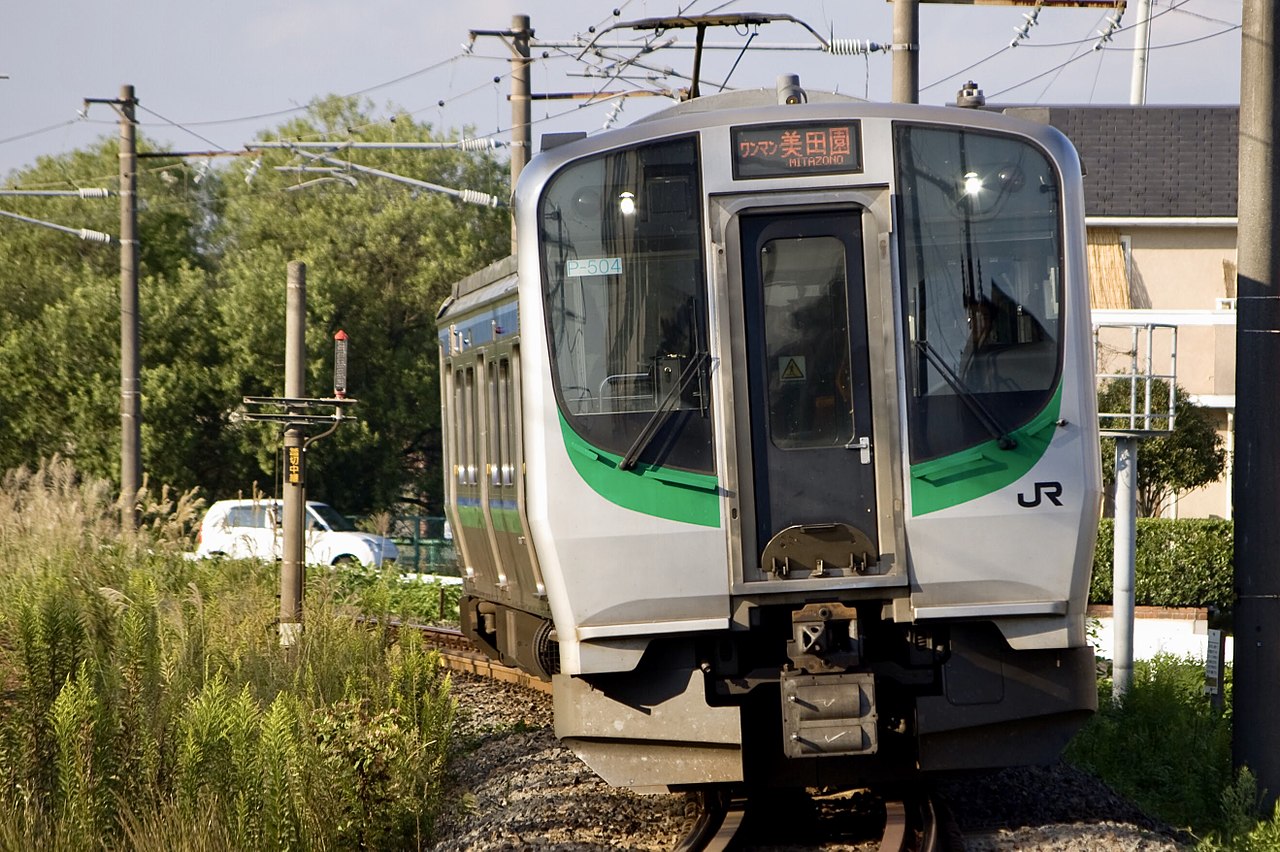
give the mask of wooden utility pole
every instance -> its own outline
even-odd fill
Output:
[[[1274,0],[1244,0],[1242,15],[1241,90],[1239,132],[1238,271],[1235,444],[1233,472],[1234,576],[1237,599],[1234,618],[1233,758],[1237,766],[1249,766],[1266,794],[1265,810],[1268,814],[1280,791],[1280,727],[1274,718],[1280,699],[1280,569],[1275,558],[1280,549],[1280,526],[1275,523],[1280,502],[1280,410],[1275,391],[1276,376],[1280,374],[1280,254],[1273,233],[1280,216],[1280,202],[1275,189],[1280,170],[1280,156],[1276,104],[1277,54],[1275,46],[1280,34]]]

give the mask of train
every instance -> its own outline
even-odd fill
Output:
[[[1095,658],[1086,635],[1085,612],[1101,494],[1081,168],[1074,146],[1056,129],[988,109],[877,103],[804,88],[791,76],[772,88],[727,92],[681,103],[620,129],[546,138],[514,188],[515,254],[456,283],[438,315],[446,503],[465,578],[459,618],[466,636],[492,658],[553,682],[555,733],[607,782],[639,791],[850,787],[1053,760],[1097,706]]]

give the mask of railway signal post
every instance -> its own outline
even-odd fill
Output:
[[[283,445],[284,469],[282,493],[283,516],[282,525],[283,544],[280,581],[279,636],[281,647],[292,647],[298,640],[303,624],[302,602],[305,585],[305,456],[309,444],[332,433],[343,420],[352,418],[343,411],[357,401],[346,397],[347,336],[341,329],[335,336],[334,394],[328,398],[306,398],[305,373],[306,266],[302,262],[294,261],[288,264],[286,315],[285,397],[243,397],[245,406],[270,406],[284,411],[245,413],[239,418],[248,421],[281,423],[284,427]],[[328,429],[312,437],[307,437],[307,428],[319,424],[330,424]],[[311,413],[314,409],[332,407],[332,414]]]

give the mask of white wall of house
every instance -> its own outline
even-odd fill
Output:
[[[1121,219],[1097,217],[1088,220],[1089,227],[1118,229],[1127,254],[1131,311],[1094,311],[1095,321],[1170,322],[1177,326],[1177,382],[1200,404],[1213,411],[1219,432],[1230,455],[1235,386],[1235,335],[1236,221],[1232,219]],[[1180,496],[1164,515],[1180,517],[1231,517],[1229,472],[1217,483]],[[1129,345],[1126,337],[1110,329],[1100,337],[1100,348],[1122,351]],[[1154,350],[1157,371],[1168,371],[1167,351],[1159,343]]]

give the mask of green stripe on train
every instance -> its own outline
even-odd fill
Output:
[[[918,516],[959,505],[1002,489],[1025,475],[1043,456],[1052,440],[1060,412],[1063,390],[1061,382],[1048,405],[1028,423],[1010,433],[1018,445],[1010,450],[1001,450],[994,439],[958,453],[910,466],[910,478],[913,516]]]
[[[670,520],[711,527],[720,527],[720,503],[718,482],[714,476],[640,464],[631,470],[620,470],[621,456],[611,454],[590,445],[573,430],[561,414],[559,418],[566,448],[573,466],[591,488],[606,500],[633,511]]]

